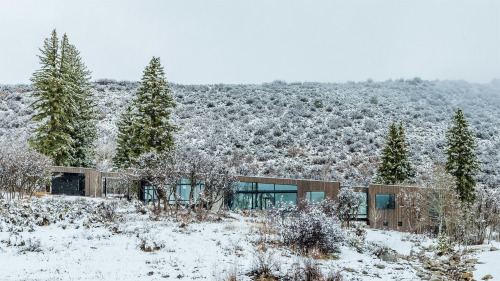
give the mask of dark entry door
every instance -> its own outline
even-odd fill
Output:
[[[85,174],[81,173],[53,173],[52,182],[52,194],[59,194],[70,195],[85,196]]]

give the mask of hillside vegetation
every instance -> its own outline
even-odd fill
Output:
[[[481,183],[489,187],[498,187],[500,182],[500,81],[496,80],[488,84],[474,84],[461,81],[426,81],[416,79],[380,82],[344,83],[288,83],[280,81],[258,85],[186,85],[170,84],[177,106],[174,110],[173,122],[181,128],[176,134],[177,146],[196,146],[207,153],[225,158],[238,167],[240,174],[332,180],[351,185],[362,185],[371,182],[389,125],[394,121],[403,121],[411,153],[411,159],[417,171],[417,180],[427,180],[435,162],[444,161],[445,134],[457,107],[461,107],[477,137],[479,159],[483,171],[479,176]],[[96,165],[99,169],[110,170],[115,147],[116,123],[119,115],[131,100],[139,85],[134,82],[120,82],[106,79],[95,82],[93,86],[98,102],[98,154]],[[32,87],[28,85],[0,85],[0,142],[5,143],[20,143],[24,145],[35,125],[30,119],[33,113],[29,107]]]

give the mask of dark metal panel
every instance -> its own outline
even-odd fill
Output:
[[[85,196],[85,174],[81,173],[53,173],[52,184],[52,194],[61,194],[68,195]]]

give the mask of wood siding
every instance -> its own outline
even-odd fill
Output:
[[[415,226],[416,222],[415,216],[401,205],[401,200],[397,197],[403,192],[409,192],[418,191],[418,187],[379,185],[371,185],[368,187],[353,187],[354,191],[367,193],[367,210],[370,227],[380,229],[403,231],[407,232],[412,231],[408,224]],[[306,192],[311,191],[324,191],[325,197],[334,200],[338,200],[338,194],[341,187],[339,182],[331,182],[311,180],[292,179],[263,177],[238,176],[236,181],[243,182],[268,183],[273,184],[293,185],[297,186],[297,198],[300,208],[300,202],[306,198]],[[53,172],[60,173],[80,173],[85,174],[85,196],[96,197],[103,197],[103,178],[119,178],[123,173],[101,172],[86,168],[62,167],[53,167]],[[394,194],[395,198],[395,209],[376,210],[376,194]],[[374,214],[379,214],[379,218],[375,220]]]
[[[397,198],[404,192],[409,192],[418,191],[418,187],[404,186],[376,185],[371,185],[368,189],[368,209],[370,224],[371,228],[394,230],[405,232],[411,232],[410,223],[415,226],[416,222],[416,217],[410,212],[405,212],[401,203],[401,198]],[[395,198],[395,209],[376,210],[376,194],[394,194]],[[378,212],[380,218],[374,219]],[[388,224],[384,226],[384,222]]]

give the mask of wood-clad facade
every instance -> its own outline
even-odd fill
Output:
[[[419,187],[376,185],[371,185],[368,187],[353,187],[354,191],[361,192],[366,194],[366,214],[367,222],[372,228],[403,231],[412,231],[409,225],[414,225],[416,220],[412,212],[405,210],[399,197],[404,192],[410,192],[417,191]],[[286,186],[296,186],[296,203],[300,205],[306,198],[306,194],[310,192],[317,192],[324,193],[324,198],[329,198],[333,200],[337,200],[339,190],[344,187],[337,182],[297,179],[274,178],[266,177],[238,176],[237,181],[241,183],[250,183],[268,185],[270,184]],[[55,176],[60,173],[79,174],[85,174],[85,196],[96,197],[105,197],[106,179],[113,178],[119,178],[123,173],[100,172],[92,169],[67,167],[53,167],[53,173]]]
[[[60,174],[85,174],[85,196],[96,197],[103,197],[103,177],[113,178],[117,178],[121,176],[121,173],[102,172],[87,168],[69,167],[53,166],[52,171],[54,177]]]

